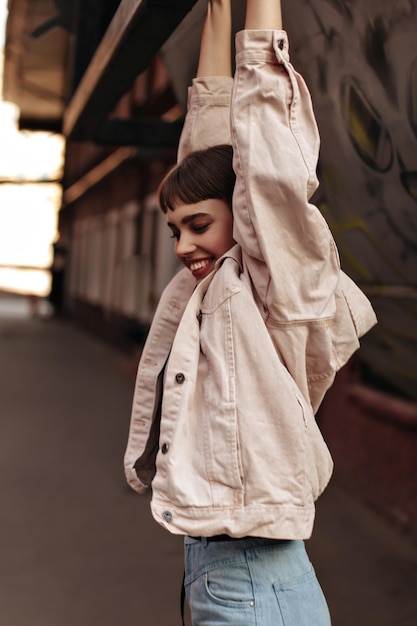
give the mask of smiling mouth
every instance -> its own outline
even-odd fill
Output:
[[[189,267],[192,272],[200,270],[209,265],[212,261],[212,259],[206,259],[204,260],[198,261],[191,263]]]

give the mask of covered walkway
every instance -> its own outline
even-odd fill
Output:
[[[123,357],[106,345],[65,321],[43,318],[31,318],[23,314],[26,303],[20,300],[16,306],[3,296],[0,300],[0,405],[2,434],[0,440],[1,546],[0,569],[0,626],[172,626],[179,625],[179,594],[182,576],[182,539],[169,534],[152,521],[149,509],[149,498],[135,495],[125,484],[122,463],[129,422],[133,382]],[[331,608],[334,626],[415,626],[417,622],[417,548],[372,512],[331,486],[319,502],[315,533],[308,547]]]

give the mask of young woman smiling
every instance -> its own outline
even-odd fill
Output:
[[[327,485],[332,472],[332,460],[313,416],[337,371],[359,346],[358,338],[376,322],[369,301],[341,270],[335,244],[323,216],[308,200],[318,185],[315,171],[320,141],[306,84],[290,65],[287,35],[282,29],[280,0],[248,0],[245,27],[236,37],[236,73],[231,78],[229,0],[209,0],[197,75],[190,90],[188,111],[179,147],[178,163],[161,184],[160,202],[175,241],[175,253],[185,266],[166,288],[157,309],[139,365],[125,466],[128,483],[140,493],[152,484],[152,513],[158,522],[173,533],[185,535],[185,590],[194,626],[330,626],[328,607],[303,544],[312,532],[316,499]]]

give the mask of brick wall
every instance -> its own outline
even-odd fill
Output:
[[[348,491],[370,505],[417,539],[417,403],[362,385],[360,378],[360,365],[353,359],[339,373],[333,386],[329,391],[319,411],[317,419],[335,461],[334,481]]]

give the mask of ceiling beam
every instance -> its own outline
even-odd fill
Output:
[[[147,67],[151,59],[198,0],[122,0],[82,79],[67,108],[64,116],[63,131],[68,138],[87,140],[96,136],[100,126],[104,123],[122,95],[129,89],[137,75]]]
[[[95,142],[104,145],[135,146],[140,146],[144,148],[176,148],[178,144],[183,124],[183,119],[170,122],[158,119],[157,118],[138,118],[122,119],[112,118],[104,123],[98,130],[94,137]]]
[[[110,174],[117,170],[121,165],[135,157],[137,152],[135,148],[122,147],[113,152],[106,158],[90,170],[83,176],[69,187],[64,190],[63,195],[63,205],[67,206],[75,201],[100,182]]]

